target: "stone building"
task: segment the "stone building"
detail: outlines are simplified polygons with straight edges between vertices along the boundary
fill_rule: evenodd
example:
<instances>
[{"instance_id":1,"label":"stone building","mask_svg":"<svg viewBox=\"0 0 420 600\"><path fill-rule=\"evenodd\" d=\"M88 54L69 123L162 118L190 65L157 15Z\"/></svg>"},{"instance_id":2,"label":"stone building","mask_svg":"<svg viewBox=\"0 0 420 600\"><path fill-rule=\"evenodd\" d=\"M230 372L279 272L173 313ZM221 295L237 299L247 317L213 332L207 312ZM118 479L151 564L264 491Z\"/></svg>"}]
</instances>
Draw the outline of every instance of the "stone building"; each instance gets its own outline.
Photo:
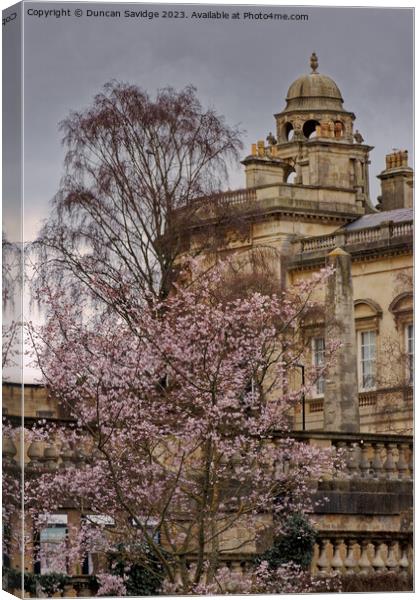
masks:
<instances>
[{"instance_id":1,"label":"stone building","mask_svg":"<svg viewBox=\"0 0 420 600\"><path fill-rule=\"evenodd\" d=\"M279 283L288 285L306 278L325 264L334 264L335 270L325 288L325 311L304 324L306 344L304 366L322 366L329 339L341 339L336 362L325 378L320 378L292 416L295 435L308 443L344 449L347 457L347 475L342 481L321 481L315 494L320 501L312 516L319 532L312 567L315 572L410 571L412 562L412 518L413 318L412 277L413 251L413 174L406 151L394 151L385 157L385 169L378 175L382 190L377 205L369 195L369 157L372 149L354 127L355 115L344 108L341 92L333 79L319 73L317 56L313 54L310 60L311 72L296 79L288 88L285 108L275 115L275 133L252 145L251 153L243 159L246 188L220 195L219 200L241 217L241 231L230 230L220 251L233 250L238 255L258 246L277 250ZM28 386L25 392L25 411L29 421L37 416L65 419L43 390ZM5 385L3 405L8 416L19 415L19 390L15 385ZM26 460L62 460L53 450L28 447ZM240 555L225 558L238 572L243 568L250 555ZM74 588L81 595L86 592L83 573L74 571ZM15 458L18 450L7 444L2 450L9 465ZM191 227L202 227L211 216L205 215Z\"/></svg>"}]
</instances>

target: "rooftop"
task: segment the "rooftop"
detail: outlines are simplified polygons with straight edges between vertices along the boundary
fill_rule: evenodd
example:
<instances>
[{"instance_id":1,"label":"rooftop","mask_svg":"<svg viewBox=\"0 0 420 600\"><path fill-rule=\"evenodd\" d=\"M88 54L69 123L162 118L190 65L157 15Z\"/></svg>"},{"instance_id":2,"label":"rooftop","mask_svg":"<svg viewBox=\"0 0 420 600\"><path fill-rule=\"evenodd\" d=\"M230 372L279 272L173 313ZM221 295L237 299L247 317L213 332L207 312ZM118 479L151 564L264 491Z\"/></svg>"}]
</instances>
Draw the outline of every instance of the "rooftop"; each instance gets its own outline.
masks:
<instances>
[{"instance_id":1,"label":"rooftop","mask_svg":"<svg viewBox=\"0 0 420 600\"><path fill-rule=\"evenodd\" d=\"M380 224L388 221L392 221L396 223L409 221L413 220L413 210L410 208L401 208L388 211L382 211L377 213L367 214L360 217L351 223L344 226L343 228L348 231L362 229L379 226Z\"/></svg>"}]
</instances>

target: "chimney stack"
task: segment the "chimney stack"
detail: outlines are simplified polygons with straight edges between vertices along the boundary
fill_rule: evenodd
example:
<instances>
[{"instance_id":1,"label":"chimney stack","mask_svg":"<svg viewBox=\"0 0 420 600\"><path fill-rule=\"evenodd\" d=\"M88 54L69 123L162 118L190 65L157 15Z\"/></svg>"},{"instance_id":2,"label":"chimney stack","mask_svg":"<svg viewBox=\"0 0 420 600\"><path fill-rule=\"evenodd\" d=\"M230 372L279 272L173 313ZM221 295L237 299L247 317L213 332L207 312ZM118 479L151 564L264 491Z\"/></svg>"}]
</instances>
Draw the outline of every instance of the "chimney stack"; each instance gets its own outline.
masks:
<instances>
[{"instance_id":1,"label":"chimney stack","mask_svg":"<svg viewBox=\"0 0 420 600\"><path fill-rule=\"evenodd\" d=\"M381 195L378 199L379 201L378 208L383 211L387 211L402 208L411 208L413 205L413 185L414 173L412 168L408 166L408 150L403 151L395 151L386 156L386 169L377 176L381 182Z\"/></svg>"}]
</instances>

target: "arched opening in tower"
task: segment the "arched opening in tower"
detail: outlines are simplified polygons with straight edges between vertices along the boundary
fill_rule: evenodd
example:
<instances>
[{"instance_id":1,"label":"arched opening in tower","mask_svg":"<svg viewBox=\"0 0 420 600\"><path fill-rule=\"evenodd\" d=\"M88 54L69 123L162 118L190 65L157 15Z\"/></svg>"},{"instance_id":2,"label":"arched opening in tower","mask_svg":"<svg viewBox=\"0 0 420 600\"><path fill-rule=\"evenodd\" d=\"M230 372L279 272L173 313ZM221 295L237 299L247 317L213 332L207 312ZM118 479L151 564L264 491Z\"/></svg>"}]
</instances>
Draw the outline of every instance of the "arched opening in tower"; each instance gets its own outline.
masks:
<instances>
[{"instance_id":1,"label":"arched opening in tower","mask_svg":"<svg viewBox=\"0 0 420 600\"><path fill-rule=\"evenodd\" d=\"M287 141L291 141L293 139L294 135L294 131L293 124L290 122L286 122L284 128L284 134Z\"/></svg>"},{"instance_id":2,"label":"arched opening in tower","mask_svg":"<svg viewBox=\"0 0 420 600\"><path fill-rule=\"evenodd\" d=\"M296 173L295 169L291 168L290 169L285 175L285 183L290 184L295 184L296 177Z\"/></svg>"},{"instance_id":3,"label":"arched opening in tower","mask_svg":"<svg viewBox=\"0 0 420 600\"><path fill-rule=\"evenodd\" d=\"M304 136L308 139L313 139L316 135L316 127L321 125L318 121L314 120L309 120L304 123L303 128L303 132Z\"/></svg>"},{"instance_id":4,"label":"arched opening in tower","mask_svg":"<svg viewBox=\"0 0 420 600\"><path fill-rule=\"evenodd\" d=\"M344 135L344 124L340 121L335 121L334 124L334 137L337 138L342 138Z\"/></svg>"}]
</instances>

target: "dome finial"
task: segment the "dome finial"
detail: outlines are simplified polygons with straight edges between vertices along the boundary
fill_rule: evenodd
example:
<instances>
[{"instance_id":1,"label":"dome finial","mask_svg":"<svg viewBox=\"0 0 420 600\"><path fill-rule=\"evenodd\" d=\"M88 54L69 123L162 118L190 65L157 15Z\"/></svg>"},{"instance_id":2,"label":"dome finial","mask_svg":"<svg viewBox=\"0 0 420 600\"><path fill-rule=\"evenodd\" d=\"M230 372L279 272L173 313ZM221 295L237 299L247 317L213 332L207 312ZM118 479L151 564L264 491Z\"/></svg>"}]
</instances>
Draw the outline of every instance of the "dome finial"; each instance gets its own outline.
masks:
<instances>
[{"instance_id":1,"label":"dome finial","mask_svg":"<svg viewBox=\"0 0 420 600\"><path fill-rule=\"evenodd\" d=\"M313 73L317 73L318 63L318 58L315 52L313 52L310 58L310 66L311 68Z\"/></svg>"}]
</instances>

